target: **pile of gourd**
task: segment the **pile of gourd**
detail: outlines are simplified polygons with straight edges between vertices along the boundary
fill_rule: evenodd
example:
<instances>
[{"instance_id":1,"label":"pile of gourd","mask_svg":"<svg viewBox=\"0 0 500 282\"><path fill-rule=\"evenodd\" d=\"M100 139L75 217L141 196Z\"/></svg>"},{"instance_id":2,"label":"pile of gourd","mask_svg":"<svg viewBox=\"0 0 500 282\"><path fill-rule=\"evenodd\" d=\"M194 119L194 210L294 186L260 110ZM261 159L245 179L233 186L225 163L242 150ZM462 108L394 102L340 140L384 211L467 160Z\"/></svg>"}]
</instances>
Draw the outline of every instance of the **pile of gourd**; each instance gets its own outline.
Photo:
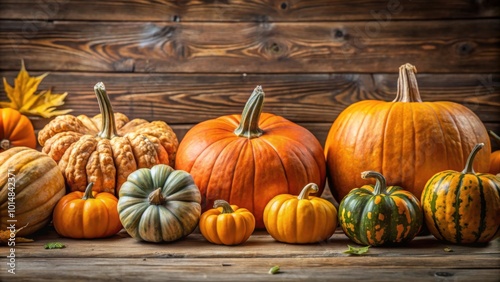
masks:
<instances>
[{"instance_id":1,"label":"pile of gourd","mask_svg":"<svg viewBox=\"0 0 500 282\"><path fill-rule=\"evenodd\" d=\"M328 135L324 148L308 130L280 116L262 112L265 96L261 86L256 87L240 115L224 116L198 124L190 129L180 144L171 128L164 121L129 120L124 114L114 113L103 84L99 83L94 87L101 113L95 117L62 115L54 119L39 132L38 140L43 152L36 151L36 141L33 127L26 117L11 109L0 109L0 207L2 219L0 228L6 229L8 204L15 201L15 216L19 226L29 224L19 232L20 236L31 234L51 222L59 235L72 238L98 238L112 236L123 228L135 239L152 242L171 242L187 236L198 227L205 239L215 244L233 245L244 243L257 228L266 230L276 240L288 243L311 243L329 239L339 224L346 235L357 244L377 246L409 242L418 234L424 224L437 239L458 244L488 242L498 236L500 224L500 175L499 152L492 153L488 133L478 117L464 106L449 102L422 102L415 77L416 68L406 63L399 70L397 97L391 102L369 100L358 102L347 107L334 122ZM332 194L340 203L338 207L321 197L327 177Z\"/></svg>"}]
</instances>

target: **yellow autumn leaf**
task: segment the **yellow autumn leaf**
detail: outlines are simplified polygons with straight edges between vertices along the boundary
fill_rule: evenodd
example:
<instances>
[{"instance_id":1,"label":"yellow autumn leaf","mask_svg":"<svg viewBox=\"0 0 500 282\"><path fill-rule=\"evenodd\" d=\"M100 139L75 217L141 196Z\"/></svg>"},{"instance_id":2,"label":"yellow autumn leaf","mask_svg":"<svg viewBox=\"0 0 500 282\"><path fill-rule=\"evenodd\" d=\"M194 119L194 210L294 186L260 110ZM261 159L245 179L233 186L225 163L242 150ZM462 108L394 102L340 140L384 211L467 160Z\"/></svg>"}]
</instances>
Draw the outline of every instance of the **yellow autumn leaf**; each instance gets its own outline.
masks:
<instances>
[{"instance_id":1,"label":"yellow autumn leaf","mask_svg":"<svg viewBox=\"0 0 500 282\"><path fill-rule=\"evenodd\" d=\"M36 93L39 85L48 74L48 72L36 77L31 77L25 68L24 61L22 61L22 66L14 82L14 87L10 86L5 77L3 79L4 89L10 102L0 102L0 107L4 108L7 107L15 109L24 114L31 115L38 115L47 118L58 115L62 115L70 112L73 110L56 110L56 107L63 105L67 92L60 94L53 94L50 89Z\"/></svg>"}]
</instances>

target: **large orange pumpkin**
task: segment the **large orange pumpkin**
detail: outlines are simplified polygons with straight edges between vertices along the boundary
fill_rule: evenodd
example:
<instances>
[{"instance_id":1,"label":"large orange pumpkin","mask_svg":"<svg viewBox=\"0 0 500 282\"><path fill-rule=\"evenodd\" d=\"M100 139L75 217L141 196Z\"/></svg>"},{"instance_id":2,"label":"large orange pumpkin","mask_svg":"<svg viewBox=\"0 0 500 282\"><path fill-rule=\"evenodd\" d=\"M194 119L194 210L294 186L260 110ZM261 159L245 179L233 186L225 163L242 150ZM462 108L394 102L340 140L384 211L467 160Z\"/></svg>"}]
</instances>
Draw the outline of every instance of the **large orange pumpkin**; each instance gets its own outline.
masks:
<instances>
[{"instance_id":1,"label":"large orange pumpkin","mask_svg":"<svg viewBox=\"0 0 500 282\"><path fill-rule=\"evenodd\" d=\"M8 108L0 109L0 153L12 147L24 146L35 149L37 145L36 137L33 126L29 119L18 111L14 109Z\"/></svg>"},{"instance_id":2,"label":"large orange pumpkin","mask_svg":"<svg viewBox=\"0 0 500 282\"><path fill-rule=\"evenodd\" d=\"M378 171L391 180L392 185L404 187L419 199L427 180L436 173L445 170L460 170L469 153L477 143L485 143L485 149L477 155L475 166L477 171L487 171L489 167L490 151L490 143L486 129L479 118L469 109L459 104L451 102L422 102L416 80L416 68L408 63L399 68L398 88L395 100L391 102L375 100L366 100L355 103L346 108L337 118L330 129L325 145L329 182L333 195L339 201L348 194L352 187L360 187L365 184L357 175L366 170Z\"/></svg>"},{"instance_id":3,"label":"large orange pumpkin","mask_svg":"<svg viewBox=\"0 0 500 282\"><path fill-rule=\"evenodd\" d=\"M320 143L308 130L282 117L268 113L262 113L262 108L264 101L264 93L261 87L257 86L248 101L241 115L228 115L200 123L188 131L179 146L176 161L176 169L184 170L191 173L202 195L204 210L212 207L215 200L222 199L240 207L247 209L255 215L257 228L264 228L263 219L263 212L266 205L273 197L279 194L287 194L298 195L305 185L312 182L317 183L320 189L316 195L321 195L324 188L326 173L323 151Z\"/></svg>"}]
</instances>

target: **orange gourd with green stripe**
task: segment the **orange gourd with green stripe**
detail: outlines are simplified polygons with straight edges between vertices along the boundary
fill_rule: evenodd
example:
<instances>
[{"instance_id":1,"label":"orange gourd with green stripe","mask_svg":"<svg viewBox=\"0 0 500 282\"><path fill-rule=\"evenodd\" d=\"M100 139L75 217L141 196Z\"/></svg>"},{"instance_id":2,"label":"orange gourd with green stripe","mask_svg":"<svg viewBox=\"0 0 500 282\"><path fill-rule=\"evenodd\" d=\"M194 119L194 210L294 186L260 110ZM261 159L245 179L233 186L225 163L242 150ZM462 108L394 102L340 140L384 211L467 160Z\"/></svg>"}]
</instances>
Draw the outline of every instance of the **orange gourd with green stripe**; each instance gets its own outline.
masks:
<instances>
[{"instance_id":1,"label":"orange gourd with green stripe","mask_svg":"<svg viewBox=\"0 0 500 282\"><path fill-rule=\"evenodd\" d=\"M398 186L386 186L386 179L382 174L372 171L366 171L362 173L362 179L375 178L376 182L375 186L371 185L364 185L360 188L353 189L341 202L339 206L339 222L345 234L353 241L358 244L376 246L405 243L411 241L417 234L421 228L423 223L422 212L419 200L411 193Z\"/></svg>"},{"instance_id":2,"label":"orange gourd with green stripe","mask_svg":"<svg viewBox=\"0 0 500 282\"><path fill-rule=\"evenodd\" d=\"M431 233L438 239L457 244L480 243L488 242L497 237L500 225L500 177L485 173L475 173L472 167L475 156L484 145L480 143L475 146L469 156L464 170L460 172L452 170L447 170L436 174L427 182L422 195L422 203L426 225Z\"/></svg>"},{"instance_id":3,"label":"orange gourd with green stripe","mask_svg":"<svg viewBox=\"0 0 500 282\"><path fill-rule=\"evenodd\" d=\"M493 151L490 158L490 164L489 173L494 174L499 174L500 172L500 150L495 150L497 151ZM497 141L497 142L500 146L500 136L499 136L492 131L490 129L489 133L492 138Z\"/></svg>"}]
</instances>

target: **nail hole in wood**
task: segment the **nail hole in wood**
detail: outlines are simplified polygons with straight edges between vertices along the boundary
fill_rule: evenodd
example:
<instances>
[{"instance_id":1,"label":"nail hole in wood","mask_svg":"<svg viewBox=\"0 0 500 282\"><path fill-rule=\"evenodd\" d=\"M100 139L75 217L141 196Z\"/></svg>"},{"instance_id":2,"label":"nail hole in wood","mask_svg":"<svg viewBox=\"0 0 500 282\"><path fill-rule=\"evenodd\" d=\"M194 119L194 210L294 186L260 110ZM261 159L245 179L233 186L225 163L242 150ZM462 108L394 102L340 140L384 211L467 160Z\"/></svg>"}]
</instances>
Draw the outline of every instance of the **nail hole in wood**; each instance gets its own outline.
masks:
<instances>
[{"instance_id":1,"label":"nail hole in wood","mask_svg":"<svg viewBox=\"0 0 500 282\"><path fill-rule=\"evenodd\" d=\"M281 3L280 7L282 10L286 10L288 8L288 4L286 2L282 2L284 3Z\"/></svg>"}]
</instances>

